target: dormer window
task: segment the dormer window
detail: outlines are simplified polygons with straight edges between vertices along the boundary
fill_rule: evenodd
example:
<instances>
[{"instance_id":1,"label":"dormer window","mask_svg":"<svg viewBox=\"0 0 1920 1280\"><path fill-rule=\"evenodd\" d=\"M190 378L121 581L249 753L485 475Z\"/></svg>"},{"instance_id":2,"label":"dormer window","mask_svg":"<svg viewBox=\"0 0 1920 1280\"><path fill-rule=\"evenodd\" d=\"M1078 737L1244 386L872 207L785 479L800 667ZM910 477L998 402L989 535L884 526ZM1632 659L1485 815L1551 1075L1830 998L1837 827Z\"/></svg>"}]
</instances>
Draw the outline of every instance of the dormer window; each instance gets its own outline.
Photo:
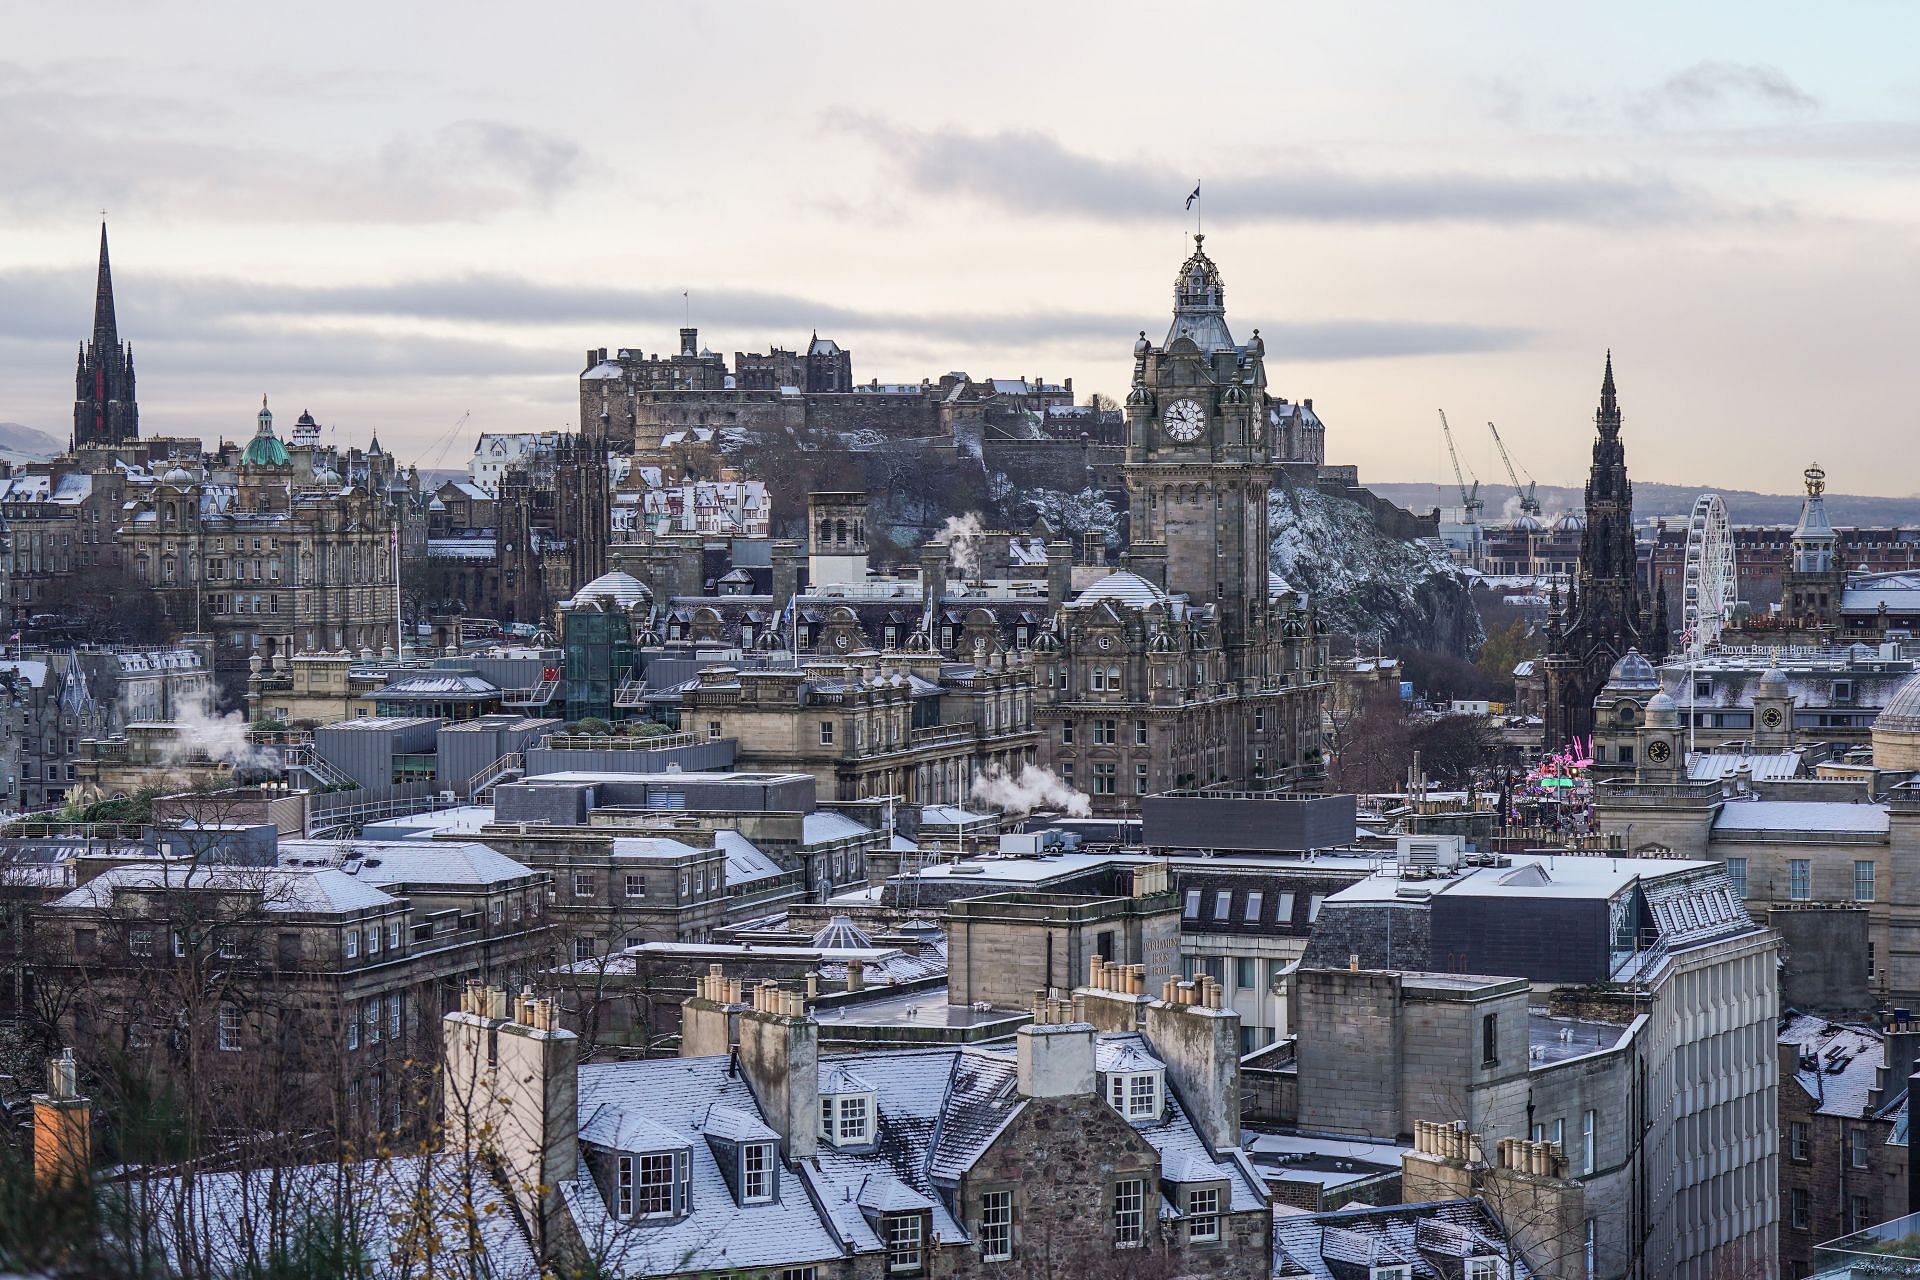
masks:
<instances>
[{"instance_id":1,"label":"dormer window","mask_svg":"<svg viewBox=\"0 0 1920 1280\"><path fill-rule=\"evenodd\" d=\"M690 1155L683 1151L618 1155L616 1169L615 1216L621 1219L653 1219L671 1217L686 1211L687 1183L690 1177Z\"/></svg>"},{"instance_id":2,"label":"dormer window","mask_svg":"<svg viewBox=\"0 0 1920 1280\"><path fill-rule=\"evenodd\" d=\"M1369 1280L1412 1280L1412 1267L1408 1264L1390 1264L1373 1266L1369 1273Z\"/></svg>"},{"instance_id":3,"label":"dormer window","mask_svg":"<svg viewBox=\"0 0 1920 1280\"><path fill-rule=\"evenodd\" d=\"M1162 1072L1157 1071L1118 1072L1108 1075L1108 1101L1128 1121L1154 1121L1160 1117L1163 1088Z\"/></svg>"},{"instance_id":4,"label":"dormer window","mask_svg":"<svg viewBox=\"0 0 1920 1280\"><path fill-rule=\"evenodd\" d=\"M769 1143L744 1144L740 1149L740 1198L742 1203L761 1203L774 1199L774 1146Z\"/></svg>"},{"instance_id":5,"label":"dormer window","mask_svg":"<svg viewBox=\"0 0 1920 1280\"><path fill-rule=\"evenodd\" d=\"M1474 1257L1468 1261L1465 1280L1507 1280L1502 1258L1491 1256Z\"/></svg>"},{"instance_id":6,"label":"dormer window","mask_svg":"<svg viewBox=\"0 0 1920 1280\"><path fill-rule=\"evenodd\" d=\"M866 1145L874 1140L875 1118L874 1094L870 1092L828 1094L821 1097L821 1125L820 1136L835 1146L855 1146Z\"/></svg>"}]
</instances>

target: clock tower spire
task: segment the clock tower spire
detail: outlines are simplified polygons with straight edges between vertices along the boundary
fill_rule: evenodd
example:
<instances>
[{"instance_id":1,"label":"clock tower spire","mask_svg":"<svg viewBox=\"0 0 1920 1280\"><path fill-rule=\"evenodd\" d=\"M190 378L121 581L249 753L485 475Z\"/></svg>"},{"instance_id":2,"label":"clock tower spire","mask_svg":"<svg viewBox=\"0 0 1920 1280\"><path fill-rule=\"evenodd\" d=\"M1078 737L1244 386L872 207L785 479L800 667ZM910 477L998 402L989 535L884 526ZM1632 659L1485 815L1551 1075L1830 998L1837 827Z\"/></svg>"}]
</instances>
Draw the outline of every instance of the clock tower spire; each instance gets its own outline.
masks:
<instances>
[{"instance_id":1,"label":"clock tower spire","mask_svg":"<svg viewBox=\"0 0 1920 1280\"><path fill-rule=\"evenodd\" d=\"M1155 346L1142 331L1134 347L1134 380L1127 402L1127 448L1125 472L1135 557L1150 563L1164 547L1165 589L1217 609L1231 677L1263 674L1268 604L1267 502L1276 471L1266 424L1268 412L1263 342L1256 329L1248 343L1236 343L1226 321L1223 279L1196 232L1193 251L1175 277L1173 317L1163 344Z\"/></svg>"}]
</instances>

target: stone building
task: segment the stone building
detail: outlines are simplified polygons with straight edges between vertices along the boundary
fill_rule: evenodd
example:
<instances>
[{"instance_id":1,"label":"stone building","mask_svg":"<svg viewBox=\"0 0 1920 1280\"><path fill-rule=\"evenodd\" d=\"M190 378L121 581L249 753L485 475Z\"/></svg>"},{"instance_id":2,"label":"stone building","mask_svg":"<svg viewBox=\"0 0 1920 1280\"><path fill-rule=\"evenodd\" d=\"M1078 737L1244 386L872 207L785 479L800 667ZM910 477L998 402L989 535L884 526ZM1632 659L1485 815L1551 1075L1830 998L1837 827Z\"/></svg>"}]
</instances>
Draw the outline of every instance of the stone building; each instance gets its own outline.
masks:
<instances>
[{"instance_id":1,"label":"stone building","mask_svg":"<svg viewBox=\"0 0 1920 1280\"><path fill-rule=\"evenodd\" d=\"M1213 1006L1206 986L1169 983L1156 999L1096 972L1093 985L1042 1003L1013 1046L877 1051L820 1057L820 1028L799 994L710 975L685 1007L682 1058L576 1066L570 1033L533 1031L558 1051L526 1056L531 1078L519 1085L541 1123L498 1126L497 1158L509 1169L553 1168L551 1197L541 1204L523 1191L522 1221L563 1221L613 1266L633 1275L698 1276L724 1269L826 1280L901 1276L982 1277L1079 1262L1116 1275L1138 1262L1170 1275L1263 1278L1271 1275L1271 1216L1262 1187L1240 1148L1234 1016ZM449 1016L449 1076L459 1087L475 1054L461 1045L490 1030L503 1045L528 1037L499 1000L493 1017Z\"/></svg>"},{"instance_id":2,"label":"stone building","mask_svg":"<svg viewBox=\"0 0 1920 1280\"><path fill-rule=\"evenodd\" d=\"M84 870L78 887L31 913L35 958L29 978L41 1007L63 1010L53 1032L72 1045L90 1073L125 1070L159 1080L193 1055L210 1093L195 1100L222 1124L310 1125L344 1138L385 1127L411 1132L425 1119L413 1107L419 1085L406 1062L431 1052L440 1018L464 982L475 977L516 984L530 978L546 954L548 877L476 843L286 842L270 866L164 860Z\"/></svg>"},{"instance_id":3,"label":"stone building","mask_svg":"<svg viewBox=\"0 0 1920 1280\"><path fill-rule=\"evenodd\" d=\"M1710 862L1577 856L1514 858L1506 865L1429 869L1371 876L1326 899L1289 995L1296 1040L1297 1122L1302 1129L1388 1136L1412 1132L1414 1120L1460 1123L1494 1143L1504 1138L1554 1142L1583 1186L1599 1277L1645 1273L1705 1280L1729 1257L1771 1267L1779 1222L1776 1054L1779 939L1749 915L1722 868Z\"/></svg>"},{"instance_id":4,"label":"stone building","mask_svg":"<svg viewBox=\"0 0 1920 1280\"><path fill-rule=\"evenodd\" d=\"M252 658L269 663L283 654L345 648L368 652L393 647L398 632L395 584L395 520L385 492L393 473L391 458L378 454L350 458L310 443L291 450L274 433L273 416L264 399L253 436L229 469L178 460L125 505L119 534L124 560L138 579L151 585L178 628L213 636L215 669L226 695L237 700ZM358 479L348 479L339 468L349 462Z\"/></svg>"},{"instance_id":5,"label":"stone building","mask_svg":"<svg viewBox=\"0 0 1920 1280\"><path fill-rule=\"evenodd\" d=\"M1906 1082L1920 1038L1908 1027L1888 1033L1800 1012L1785 1019L1779 1033L1780 1274L1793 1280L1810 1274L1813 1246L1907 1214L1908 1204L1908 1144L1895 1125L1903 1125Z\"/></svg>"},{"instance_id":6,"label":"stone building","mask_svg":"<svg viewBox=\"0 0 1920 1280\"><path fill-rule=\"evenodd\" d=\"M1595 419L1597 433L1588 483L1578 569L1563 612L1556 605L1548 625L1547 652L1543 661L1545 684L1544 745L1553 750L1592 734L1594 699L1615 663L1632 647L1657 664L1668 651L1665 595L1643 602L1633 530L1633 501L1620 434L1622 419L1609 352Z\"/></svg>"},{"instance_id":7,"label":"stone building","mask_svg":"<svg viewBox=\"0 0 1920 1280\"><path fill-rule=\"evenodd\" d=\"M611 526L608 465L603 443L590 435L561 435L550 450L536 450L505 472L499 484L496 562L500 578L502 620L541 624L558 602L573 595L578 588L606 572Z\"/></svg>"}]
</instances>

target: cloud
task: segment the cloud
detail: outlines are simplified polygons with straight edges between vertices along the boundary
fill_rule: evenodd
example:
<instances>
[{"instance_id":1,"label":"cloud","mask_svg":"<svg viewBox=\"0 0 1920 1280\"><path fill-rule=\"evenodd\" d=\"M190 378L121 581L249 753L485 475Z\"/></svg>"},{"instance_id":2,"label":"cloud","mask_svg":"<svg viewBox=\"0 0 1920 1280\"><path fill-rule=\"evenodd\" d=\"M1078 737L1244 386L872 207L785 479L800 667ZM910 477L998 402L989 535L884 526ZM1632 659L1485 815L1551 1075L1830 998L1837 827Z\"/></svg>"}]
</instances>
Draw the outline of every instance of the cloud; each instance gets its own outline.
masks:
<instances>
[{"instance_id":1,"label":"cloud","mask_svg":"<svg viewBox=\"0 0 1920 1280\"><path fill-rule=\"evenodd\" d=\"M1653 176L1520 176L1464 172L1367 174L1304 163L1281 170L1242 170L1205 190L1207 218L1233 222L1307 222L1397 224L1440 222L1626 224L1679 220L1706 211L1701 199ZM1165 219L1176 212L1194 177L1162 165L1108 159L1075 152L1042 132L1009 131L985 135L946 130L909 133L868 119L851 126L883 151L919 194L938 197L961 196L1016 213L1118 220Z\"/></svg>"},{"instance_id":2,"label":"cloud","mask_svg":"<svg viewBox=\"0 0 1920 1280\"><path fill-rule=\"evenodd\" d=\"M323 148L275 150L243 142L247 123L208 101L108 89L75 91L90 78L0 63L0 213L25 218L99 205L216 222L324 223L355 222L406 224L479 220L510 209L543 206L584 179L590 169L577 145L562 137L494 120L469 118L395 134L370 149L328 155Z\"/></svg>"},{"instance_id":3,"label":"cloud","mask_svg":"<svg viewBox=\"0 0 1920 1280\"><path fill-rule=\"evenodd\" d=\"M1817 109L1819 101L1799 87L1778 67L1707 60L1678 71L1642 99L1642 108L1653 114L1668 109L1695 116L1710 114L1725 108L1752 105L1779 112L1802 113Z\"/></svg>"}]
</instances>

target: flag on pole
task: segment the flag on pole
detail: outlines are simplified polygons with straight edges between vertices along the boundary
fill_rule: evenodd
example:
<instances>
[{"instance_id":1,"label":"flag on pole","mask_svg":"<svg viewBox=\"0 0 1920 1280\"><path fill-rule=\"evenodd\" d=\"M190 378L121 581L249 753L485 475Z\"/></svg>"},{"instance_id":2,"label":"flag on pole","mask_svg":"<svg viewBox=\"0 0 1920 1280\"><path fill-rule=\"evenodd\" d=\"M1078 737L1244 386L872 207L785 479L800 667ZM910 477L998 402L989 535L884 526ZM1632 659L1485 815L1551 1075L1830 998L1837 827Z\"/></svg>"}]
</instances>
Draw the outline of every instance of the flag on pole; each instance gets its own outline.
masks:
<instances>
[{"instance_id":1,"label":"flag on pole","mask_svg":"<svg viewBox=\"0 0 1920 1280\"><path fill-rule=\"evenodd\" d=\"M1200 183L1196 180L1196 185L1191 194L1186 198L1185 205L1185 210L1191 210L1193 205L1200 197Z\"/></svg>"}]
</instances>

